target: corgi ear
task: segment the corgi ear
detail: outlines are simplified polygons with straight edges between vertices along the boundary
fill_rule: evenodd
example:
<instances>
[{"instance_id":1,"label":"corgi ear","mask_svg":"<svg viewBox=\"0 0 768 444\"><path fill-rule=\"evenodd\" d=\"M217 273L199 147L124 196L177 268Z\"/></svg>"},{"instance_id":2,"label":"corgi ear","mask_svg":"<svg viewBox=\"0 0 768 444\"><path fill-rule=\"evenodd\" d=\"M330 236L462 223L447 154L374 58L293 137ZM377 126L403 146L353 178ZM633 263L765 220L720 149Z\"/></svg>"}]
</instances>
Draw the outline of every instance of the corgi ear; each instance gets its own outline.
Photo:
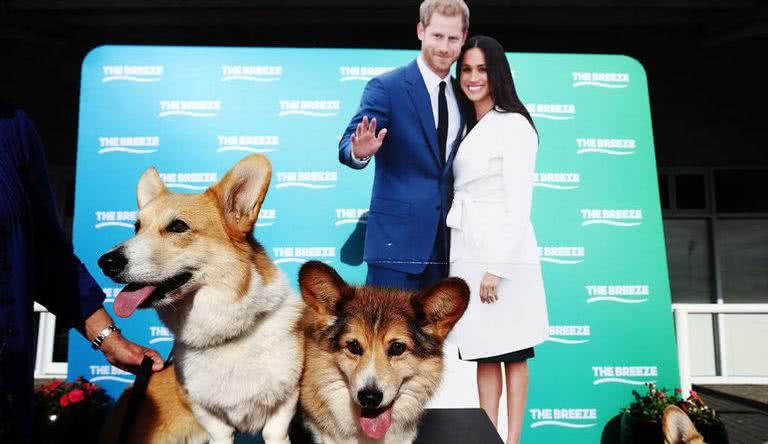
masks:
<instances>
[{"instance_id":1,"label":"corgi ear","mask_svg":"<svg viewBox=\"0 0 768 444\"><path fill-rule=\"evenodd\" d=\"M143 208L149 202L167 191L166 187L157 171L154 167L150 167L142 175L139 180L137 188L137 200L139 209Z\"/></svg>"},{"instance_id":2,"label":"corgi ear","mask_svg":"<svg viewBox=\"0 0 768 444\"><path fill-rule=\"evenodd\" d=\"M334 269L324 263L317 261L309 261L302 266L299 272L299 285L303 299L312 310L321 315L337 316L337 307L340 301L354 291L338 274Z\"/></svg>"},{"instance_id":3,"label":"corgi ear","mask_svg":"<svg viewBox=\"0 0 768 444\"><path fill-rule=\"evenodd\" d=\"M704 444L703 438L696 429L687 414L677 406L671 405L664 410L662 422L665 444L684 444L688 443L695 444Z\"/></svg>"},{"instance_id":4,"label":"corgi ear","mask_svg":"<svg viewBox=\"0 0 768 444\"><path fill-rule=\"evenodd\" d=\"M251 231L258 217L259 212L266 195L271 178L271 164L265 156L256 154L245 157L241 160L216 184L210 188L216 196L223 209L226 223L240 233L245 234Z\"/></svg>"},{"instance_id":5,"label":"corgi ear","mask_svg":"<svg viewBox=\"0 0 768 444\"><path fill-rule=\"evenodd\" d=\"M457 321L461 318L469 304L470 289L464 280L459 278L448 278L441 281L430 288L413 296L412 302L420 318L420 322L425 331L441 340L445 339Z\"/></svg>"}]
</instances>

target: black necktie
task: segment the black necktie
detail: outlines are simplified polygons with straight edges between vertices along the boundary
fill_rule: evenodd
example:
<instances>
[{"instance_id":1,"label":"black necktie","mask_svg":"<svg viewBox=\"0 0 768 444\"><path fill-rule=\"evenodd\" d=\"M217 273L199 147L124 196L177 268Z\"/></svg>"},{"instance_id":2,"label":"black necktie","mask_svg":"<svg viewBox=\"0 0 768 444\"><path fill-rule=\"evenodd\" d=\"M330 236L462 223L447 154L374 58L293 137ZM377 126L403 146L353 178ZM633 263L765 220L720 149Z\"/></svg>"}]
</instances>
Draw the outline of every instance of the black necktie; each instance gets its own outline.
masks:
<instances>
[{"instance_id":1,"label":"black necktie","mask_svg":"<svg viewBox=\"0 0 768 444\"><path fill-rule=\"evenodd\" d=\"M438 124L437 129L438 143L440 150L440 154L441 164L444 164L446 160L446 149L448 129L448 113L447 102L445 94L446 82L442 80L439 85L438 108Z\"/></svg>"}]
</instances>

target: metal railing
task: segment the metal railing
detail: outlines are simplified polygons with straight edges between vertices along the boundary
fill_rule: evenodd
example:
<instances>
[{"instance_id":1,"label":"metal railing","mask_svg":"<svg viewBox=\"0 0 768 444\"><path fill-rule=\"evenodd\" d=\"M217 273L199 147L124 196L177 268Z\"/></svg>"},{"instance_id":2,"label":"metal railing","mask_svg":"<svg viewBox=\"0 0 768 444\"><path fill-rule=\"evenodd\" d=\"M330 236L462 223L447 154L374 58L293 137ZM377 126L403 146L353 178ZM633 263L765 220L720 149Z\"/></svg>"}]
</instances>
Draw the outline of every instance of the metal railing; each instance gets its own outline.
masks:
<instances>
[{"instance_id":1,"label":"metal railing","mask_svg":"<svg viewBox=\"0 0 768 444\"><path fill-rule=\"evenodd\" d=\"M685 394L690 392L692 384L768 384L768 376L729 376L725 359L726 349L722 328L715 329L715 339L719 349L716 357L720 374L715 376L691 376L691 369L689 335L689 314L706 314L715 315L719 318L724 314L768 314L768 304L671 304L674 314L677 349L680 379L680 387ZM764 343L760 342L759 347L765 347ZM720 321L719 326L724 324Z\"/></svg>"}]
</instances>

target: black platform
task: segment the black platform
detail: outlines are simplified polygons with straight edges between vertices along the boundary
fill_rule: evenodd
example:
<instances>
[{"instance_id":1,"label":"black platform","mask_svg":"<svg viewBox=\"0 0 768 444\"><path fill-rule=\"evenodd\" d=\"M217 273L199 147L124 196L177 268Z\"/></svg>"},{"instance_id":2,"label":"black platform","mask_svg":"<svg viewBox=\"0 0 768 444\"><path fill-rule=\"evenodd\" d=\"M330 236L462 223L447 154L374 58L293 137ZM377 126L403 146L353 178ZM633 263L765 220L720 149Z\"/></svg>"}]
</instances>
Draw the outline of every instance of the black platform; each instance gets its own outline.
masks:
<instances>
[{"instance_id":1,"label":"black platform","mask_svg":"<svg viewBox=\"0 0 768 444\"><path fill-rule=\"evenodd\" d=\"M465 408L463 409L428 409L422 419L415 444L503 444L502 440L497 433L490 420L481 408ZM313 444L308 434L293 428L290 437L292 444ZM257 443L262 441L252 441L238 440L237 444Z\"/></svg>"}]
</instances>

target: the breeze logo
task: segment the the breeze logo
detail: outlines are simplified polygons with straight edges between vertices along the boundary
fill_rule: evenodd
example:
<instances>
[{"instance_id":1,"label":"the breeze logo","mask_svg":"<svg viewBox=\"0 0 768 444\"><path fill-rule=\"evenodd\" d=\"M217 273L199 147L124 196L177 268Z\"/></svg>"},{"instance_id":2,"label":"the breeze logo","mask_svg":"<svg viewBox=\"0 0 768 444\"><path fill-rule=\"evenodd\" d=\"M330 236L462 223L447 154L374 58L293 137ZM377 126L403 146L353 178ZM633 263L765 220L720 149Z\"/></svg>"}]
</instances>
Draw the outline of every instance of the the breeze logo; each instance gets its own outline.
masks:
<instances>
[{"instance_id":1,"label":"the breeze logo","mask_svg":"<svg viewBox=\"0 0 768 444\"><path fill-rule=\"evenodd\" d=\"M295 263L302 264L310 260L320 260L327 264L332 264L336 255L336 247L273 247L273 254L276 259L274 262L278 264L287 263Z\"/></svg>"},{"instance_id":2,"label":"the breeze logo","mask_svg":"<svg viewBox=\"0 0 768 444\"><path fill-rule=\"evenodd\" d=\"M636 139L617 139L595 138L576 138L577 149L577 154L597 153L620 156L630 155L634 154L637 147Z\"/></svg>"},{"instance_id":3,"label":"the breeze logo","mask_svg":"<svg viewBox=\"0 0 768 444\"><path fill-rule=\"evenodd\" d=\"M540 259L540 261L565 265L572 265L582 263L585 257L585 247L580 247L551 246L549 247L538 247Z\"/></svg>"},{"instance_id":4,"label":"the breeze logo","mask_svg":"<svg viewBox=\"0 0 768 444\"><path fill-rule=\"evenodd\" d=\"M353 81L367 81L386 72L391 71L395 67L356 66L341 66L339 69L340 75L339 82Z\"/></svg>"},{"instance_id":5,"label":"the breeze logo","mask_svg":"<svg viewBox=\"0 0 768 444\"><path fill-rule=\"evenodd\" d=\"M301 115L315 117L329 117L336 116L340 110L340 101L336 100L280 100L280 108L279 117L294 115Z\"/></svg>"},{"instance_id":6,"label":"the breeze logo","mask_svg":"<svg viewBox=\"0 0 768 444\"><path fill-rule=\"evenodd\" d=\"M150 326L149 329L151 339L149 341L150 344L155 344L161 342L174 342L174 337L170 332L167 327L161 326Z\"/></svg>"},{"instance_id":7,"label":"the breeze logo","mask_svg":"<svg viewBox=\"0 0 768 444\"><path fill-rule=\"evenodd\" d=\"M222 65L221 68L222 73L221 82L228 81L240 80L256 82L273 82L281 79L283 69L282 66L269 66L247 65Z\"/></svg>"},{"instance_id":8,"label":"the breeze logo","mask_svg":"<svg viewBox=\"0 0 768 444\"><path fill-rule=\"evenodd\" d=\"M103 76L101 80L103 83L115 81L124 81L144 83L149 82L156 82L161 80L164 73L164 66L160 65L103 65L102 70Z\"/></svg>"},{"instance_id":9,"label":"the breeze logo","mask_svg":"<svg viewBox=\"0 0 768 444\"><path fill-rule=\"evenodd\" d=\"M549 325L549 335L547 341L565 344L581 344L589 342L589 339L568 339L568 337L582 338L591 336L591 329L589 325L563 326L555 326Z\"/></svg>"},{"instance_id":10,"label":"the breeze logo","mask_svg":"<svg viewBox=\"0 0 768 444\"><path fill-rule=\"evenodd\" d=\"M597 385L613 383L631 385L644 385L650 383L655 383L658 376L658 370L656 366L593 366L592 369L594 378L593 385Z\"/></svg>"},{"instance_id":11,"label":"the breeze logo","mask_svg":"<svg viewBox=\"0 0 768 444\"><path fill-rule=\"evenodd\" d=\"M364 209L356 208L338 208L335 210L336 214L336 221L335 225L337 226L349 224L367 224L367 218L369 209L365 208Z\"/></svg>"},{"instance_id":12,"label":"the breeze logo","mask_svg":"<svg viewBox=\"0 0 768 444\"><path fill-rule=\"evenodd\" d=\"M299 187L311 189L327 189L336 187L337 177L337 171L309 171L289 172L277 172L276 175L278 180L277 189L289 187Z\"/></svg>"},{"instance_id":13,"label":"the breeze logo","mask_svg":"<svg viewBox=\"0 0 768 444\"><path fill-rule=\"evenodd\" d=\"M570 120L575 118L576 112L576 108L575 104L525 104L526 108L532 117L537 117L552 120Z\"/></svg>"},{"instance_id":14,"label":"the breeze logo","mask_svg":"<svg viewBox=\"0 0 768 444\"><path fill-rule=\"evenodd\" d=\"M201 172L199 173L160 173L161 178L168 188L177 188L193 190L203 190L207 189L209 185L215 183L217 180L217 174L214 172ZM202 183L199 185L196 183Z\"/></svg>"},{"instance_id":15,"label":"the breeze logo","mask_svg":"<svg viewBox=\"0 0 768 444\"><path fill-rule=\"evenodd\" d=\"M217 152L240 151L255 153L266 153L275 151L280 144L280 140L279 136L262 136L254 135L250 136L244 135L234 136L217 136L218 146Z\"/></svg>"},{"instance_id":16,"label":"the breeze logo","mask_svg":"<svg viewBox=\"0 0 768 444\"><path fill-rule=\"evenodd\" d=\"M581 225L586 226L598 224L601 225L609 225L623 227L639 226L642 222L642 209L581 209L580 212L583 219Z\"/></svg>"},{"instance_id":17,"label":"the breeze logo","mask_svg":"<svg viewBox=\"0 0 768 444\"><path fill-rule=\"evenodd\" d=\"M580 184L580 173L534 173L534 187L544 188L558 190L573 190L578 188Z\"/></svg>"},{"instance_id":18,"label":"the breeze logo","mask_svg":"<svg viewBox=\"0 0 768 444\"><path fill-rule=\"evenodd\" d=\"M627 88L630 83L630 77L628 73L612 73L590 72L572 72L573 87L594 87L616 89Z\"/></svg>"},{"instance_id":19,"label":"the breeze logo","mask_svg":"<svg viewBox=\"0 0 768 444\"><path fill-rule=\"evenodd\" d=\"M110 365L89 365L90 376L89 380L90 382L109 381L121 382L122 383L129 384L134 382L134 376L130 373Z\"/></svg>"},{"instance_id":20,"label":"the breeze logo","mask_svg":"<svg viewBox=\"0 0 768 444\"><path fill-rule=\"evenodd\" d=\"M649 285L586 285L585 288L589 297L586 303L605 302L611 302L629 304L635 304L647 302L650 294Z\"/></svg>"},{"instance_id":21,"label":"the breeze logo","mask_svg":"<svg viewBox=\"0 0 768 444\"><path fill-rule=\"evenodd\" d=\"M105 298L104 302L107 303L113 303L115 298L120 292L122 288L109 287L107 288L102 288L102 290L106 297Z\"/></svg>"},{"instance_id":22,"label":"the breeze logo","mask_svg":"<svg viewBox=\"0 0 768 444\"><path fill-rule=\"evenodd\" d=\"M161 100L159 117L177 116L202 117L215 117L222 108L222 102L219 100Z\"/></svg>"},{"instance_id":23,"label":"the breeze logo","mask_svg":"<svg viewBox=\"0 0 768 444\"><path fill-rule=\"evenodd\" d=\"M597 423L597 409L593 408L531 408L529 411L531 420L530 425L531 428L545 427L558 427L580 429L594 427Z\"/></svg>"},{"instance_id":24,"label":"the breeze logo","mask_svg":"<svg viewBox=\"0 0 768 444\"><path fill-rule=\"evenodd\" d=\"M112 152L122 152L132 154L147 154L157 152L160 145L160 136L138 136L134 137L112 136L103 136L98 138L99 148L98 154L100 155Z\"/></svg>"},{"instance_id":25,"label":"the breeze logo","mask_svg":"<svg viewBox=\"0 0 768 444\"><path fill-rule=\"evenodd\" d=\"M274 225L277 220L277 213L276 209L261 209L257 218L256 227L266 227Z\"/></svg>"},{"instance_id":26,"label":"the breeze logo","mask_svg":"<svg viewBox=\"0 0 768 444\"><path fill-rule=\"evenodd\" d=\"M94 228L99 229L106 227L118 227L127 228L133 230L136 219L136 211L116 211L95 211L96 223Z\"/></svg>"}]
</instances>

